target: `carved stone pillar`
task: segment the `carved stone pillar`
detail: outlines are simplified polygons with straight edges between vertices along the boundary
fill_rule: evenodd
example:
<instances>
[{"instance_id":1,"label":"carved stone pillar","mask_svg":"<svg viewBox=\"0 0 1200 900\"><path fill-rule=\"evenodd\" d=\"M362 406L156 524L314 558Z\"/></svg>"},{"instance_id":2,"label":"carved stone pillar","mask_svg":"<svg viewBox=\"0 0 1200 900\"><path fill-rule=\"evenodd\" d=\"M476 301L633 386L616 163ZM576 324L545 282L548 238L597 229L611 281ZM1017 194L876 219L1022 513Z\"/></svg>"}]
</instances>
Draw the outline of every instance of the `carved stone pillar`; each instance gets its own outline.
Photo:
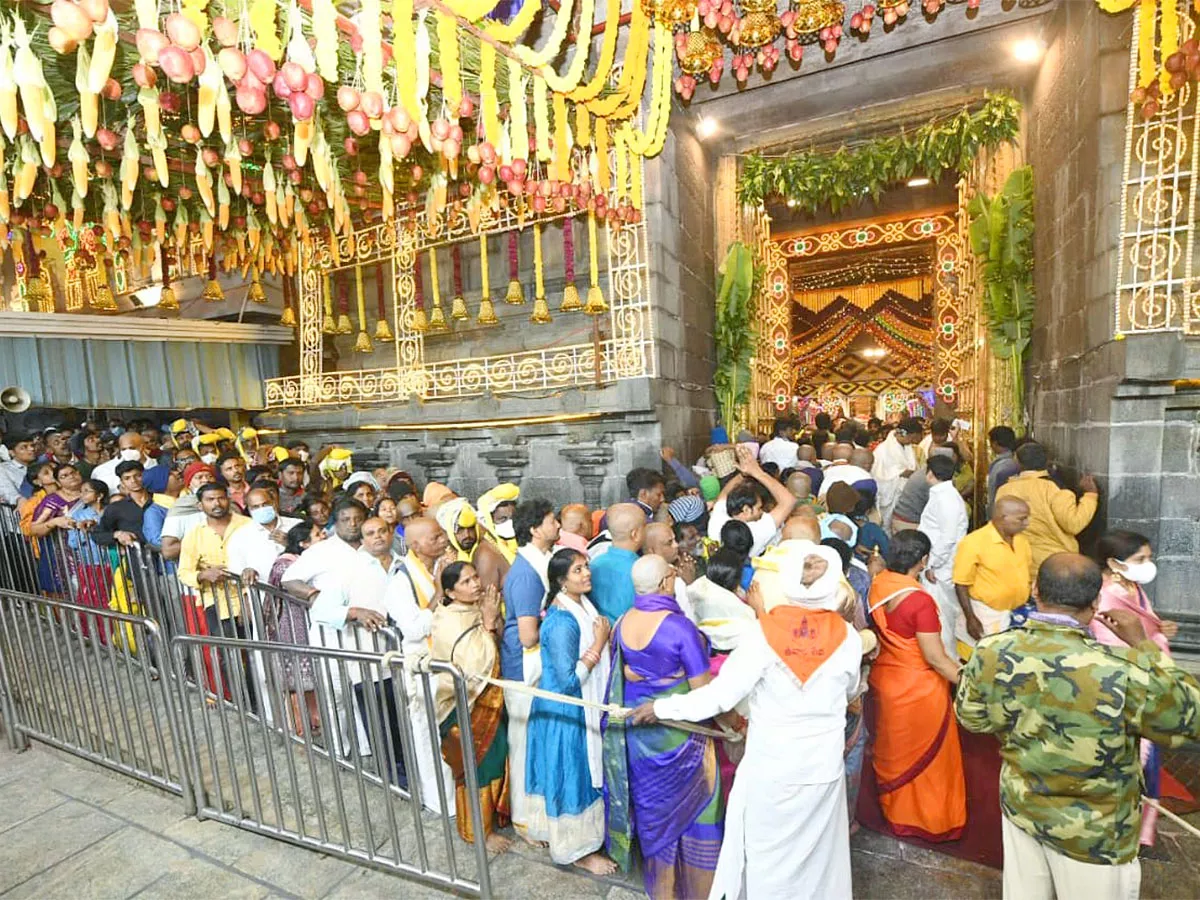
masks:
<instances>
[{"instance_id":1,"label":"carved stone pillar","mask_svg":"<svg viewBox=\"0 0 1200 900\"><path fill-rule=\"evenodd\" d=\"M601 507L601 491L604 479L615 456L610 440L602 438L597 443L570 446L560 450L560 454L572 463L575 473L582 485L584 502L593 509Z\"/></svg>"},{"instance_id":2,"label":"carved stone pillar","mask_svg":"<svg viewBox=\"0 0 1200 900\"><path fill-rule=\"evenodd\" d=\"M497 483L512 483L519 486L523 476L523 472L530 462L528 447L522 442L511 445L503 445L490 450L483 451L478 455L496 470Z\"/></svg>"},{"instance_id":3,"label":"carved stone pillar","mask_svg":"<svg viewBox=\"0 0 1200 900\"><path fill-rule=\"evenodd\" d=\"M427 482L435 481L444 484L448 484L451 471L457 460L457 450L452 446L441 447L434 446L412 453L409 458L424 470Z\"/></svg>"}]
</instances>

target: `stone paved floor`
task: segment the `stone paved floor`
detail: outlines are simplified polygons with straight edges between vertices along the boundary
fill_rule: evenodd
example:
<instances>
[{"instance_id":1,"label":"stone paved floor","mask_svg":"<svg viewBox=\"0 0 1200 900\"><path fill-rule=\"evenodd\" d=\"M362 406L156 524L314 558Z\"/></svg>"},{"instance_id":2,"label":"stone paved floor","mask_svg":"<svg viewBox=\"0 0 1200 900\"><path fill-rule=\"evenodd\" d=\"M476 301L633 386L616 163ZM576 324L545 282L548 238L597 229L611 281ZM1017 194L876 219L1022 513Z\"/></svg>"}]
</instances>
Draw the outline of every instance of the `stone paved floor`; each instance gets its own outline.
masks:
<instances>
[{"instance_id":1,"label":"stone paved floor","mask_svg":"<svg viewBox=\"0 0 1200 900\"><path fill-rule=\"evenodd\" d=\"M107 898L276 897L331 898L437 897L445 895L399 878L213 822L202 822L184 814L179 800L37 745L21 755L0 748L0 899L35 898L39 900ZM1000 873L863 831L853 839L855 895L861 898L987 898L1000 896ZM597 898L633 900L642 895L621 884L561 870L520 847L493 862L491 872L498 898ZM1143 897L1200 898L1200 839L1178 836L1178 828L1165 827L1172 862L1144 864Z\"/></svg>"}]
</instances>

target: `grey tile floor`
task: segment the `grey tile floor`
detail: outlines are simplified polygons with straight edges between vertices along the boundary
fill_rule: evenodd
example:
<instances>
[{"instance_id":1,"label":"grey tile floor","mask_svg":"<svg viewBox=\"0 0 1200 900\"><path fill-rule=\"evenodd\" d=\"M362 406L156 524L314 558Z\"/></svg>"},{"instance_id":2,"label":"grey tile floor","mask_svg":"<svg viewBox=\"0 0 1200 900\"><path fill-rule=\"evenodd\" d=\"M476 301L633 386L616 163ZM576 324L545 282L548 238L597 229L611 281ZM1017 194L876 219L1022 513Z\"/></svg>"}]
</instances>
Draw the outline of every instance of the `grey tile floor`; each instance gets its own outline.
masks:
<instances>
[{"instance_id":1,"label":"grey tile floor","mask_svg":"<svg viewBox=\"0 0 1200 900\"><path fill-rule=\"evenodd\" d=\"M0 898L103 900L110 898L329 898L440 897L444 893L386 874L224 825L187 816L178 800L38 745L20 755L0 748ZM989 898L1000 896L999 872L899 843L863 830L852 840L855 894L859 898ZM532 850L520 846L491 863L495 895L502 898L598 898L632 900L643 895L629 886L560 869ZM1200 841L1167 824L1163 828L1171 862L1147 862L1143 867L1143 897L1200 898Z\"/></svg>"}]
</instances>

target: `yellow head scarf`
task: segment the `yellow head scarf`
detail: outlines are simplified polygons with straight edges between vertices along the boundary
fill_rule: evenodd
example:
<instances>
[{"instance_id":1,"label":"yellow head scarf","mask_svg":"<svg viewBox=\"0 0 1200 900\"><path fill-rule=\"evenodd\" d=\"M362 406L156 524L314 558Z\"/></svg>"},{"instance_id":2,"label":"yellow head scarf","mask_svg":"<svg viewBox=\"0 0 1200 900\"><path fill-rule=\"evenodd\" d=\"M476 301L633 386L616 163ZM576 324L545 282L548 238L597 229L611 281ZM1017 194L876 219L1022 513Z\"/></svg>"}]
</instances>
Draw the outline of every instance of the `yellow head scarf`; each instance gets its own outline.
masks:
<instances>
[{"instance_id":1,"label":"yellow head scarf","mask_svg":"<svg viewBox=\"0 0 1200 900\"><path fill-rule=\"evenodd\" d=\"M518 485L506 483L497 486L479 497L477 504L479 522L485 533L486 538L498 547L510 564L514 561L517 551L517 543L515 538L504 538L496 533L496 526L492 518L495 508L504 503L514 503L519 499L520 491Z\"/></svg>"},{"instance_id":2,"label":"yellow head scarf","mask_svg":"<svg viewBox=\"0 0 1200 900\"><path fill-rule=\"evenodd\" d=\"M441 503L436 509L435 518L438 523L447 534L450 544L457 552L459 561L471 562L474 552L474 546L470 552L463 549L456 539L455 533L460 528L466 528L477 527L478 522L475 512L467 500L463 498L455 498Z\"/></svg>"},{"instance_id":3,"label":"yellow head scarf","mask_svg":"<svg viewBox=\"0 0 1200 900\"><path fill-rule=\"evenodd\" d=\"M352 452L346 448L335 447L324 457L318 467L321 474L330 485L336 489L348 475L352 466Z\"/></svg>"}]
</instances>

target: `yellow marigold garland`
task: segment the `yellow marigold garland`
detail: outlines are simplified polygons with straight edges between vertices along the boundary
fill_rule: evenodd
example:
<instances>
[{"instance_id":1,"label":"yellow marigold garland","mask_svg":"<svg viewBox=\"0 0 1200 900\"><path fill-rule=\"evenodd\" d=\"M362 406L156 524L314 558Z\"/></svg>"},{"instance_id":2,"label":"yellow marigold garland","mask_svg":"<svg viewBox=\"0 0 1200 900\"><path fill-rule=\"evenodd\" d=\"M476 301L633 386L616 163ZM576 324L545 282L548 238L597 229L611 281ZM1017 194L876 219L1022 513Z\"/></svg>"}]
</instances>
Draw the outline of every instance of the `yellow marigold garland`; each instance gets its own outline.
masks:
<instances>
[{"instance_id":1,"label":"yellow marigold garland","mask_svg":"<svg viewBox=\"0 0 1200 900\"><path fill-rule=\"evenodd\" d=\"M545 66L542 73L549 87L556 92L568 92L574 90L579 84L585 72L592 38L591 32L595 14L596 0L581 0L578 30L575 41L575 51L567 70L561 77L548 62ZM518 45L516 50L519 54L528 49L525 45Z\"/></svg>"},{"instance_id":2,"label":"yellow marigold garland","mask_svg":"<svg viewBox=\"0 0 1200 900\"><path fill-rule=\"evenodd\" d=\"M641 156L655 156L660 152L665 141L668 120L670 111L673 40L670 29L660 27L656 31L654 58L653 83L647 120L647 126L644 133L630 125L625 136L626 142L631 150Z\"/></svg>"},{"instance_id":3,"label":"yellow marigold garland","mask_svg":"<svg viewBox=\"0 0 1200 900\"><path fill-rule=\"evenodd\" d=\"M529 153L526 89L527 81L524 68L515 59L507 58L509 85L509 136L511 147L511 158L516 159L528 159Z\"/></svg>"},{"instance_id":4,"label":"yellow marigold garland","mask_svg":"<svg viewBox=\"0 0 1200 900\"><path fill-rule=\"evenodd\" d=\"M393 0L392 7L394 48L393 53L395 60L416 60L416 37L414 27L414 0ZM395 68L398 97L401 104L410 117L415 120L422 117L418 99L416 65L401 65L397 64Z\"/></svg>"},{"instance_id":5,"label":"yellow marigold garland","mask_svg":"<svg viewBox=\"0 0 1200 900\"><path fill-rule=\"evenodd\" d=\"M496 48L487 41L481 41L480 46L480 92L481 112L486 140L498 147L501 141L502 130L498 95L496 87Z\"/></svg>"},{"instance_id":6,"label":"yellow marigold garland","mask_svg":"<svg viewBox=\"0 0 1200 900\"><path fill-rule=\"evenodd\" d=\"M619 113L631 100L634 110L640 101L644 87L650 42L650 18L640 13L640 4L634 4L625 58L625 64L615 92L607 96L588 101L588 109L595 117L628 118L629 112Z\"/></svg>"},{"instance_id":7,"label":"yellow marigold garland","mask_svg":"<svg viewBox=\"0 0 1200 900\"><path fill-rule=\"evenodd\" d=\"M555 15L555 21L549 36L541 49L536 51L523 44L514 47L515 52L522 62L535 69L547 66L560 54L567 32L572 20L574 8L574 0L564 0Z\"/></svg>"},{"instance_id":8,"label":"yellow marigold garland","mask_svg":"<svg viewBox=\"0 0 1200 900\"><path fill-rule=\"evenodd\" d=\"M452 16L438 11L436 15L439 54L442 77L442 88L444 100L450 108L449 113L452 118L456 118L462 98L461 77L459 63L459 49L457 35L457 20Z\"/></svg>"},{"instance_id":9,"label":"yellow marigold garland","mask_svg":"<svg viewBox=\"0 0 1200 900\"><path fill-rule=\"evenodd\" d=\"M585 102L595 99L607 84L615 56L617 41L620 31L619 27L610 27L610 23L619 23L621 4L621 0L607 0L606 9L604 34L599 58L592 76L588 82L575 88L568 96L573 102ZM640 3L634 3L632 13L635 18L644 17Z\"/></svg>"},{"instance_id":10,"label":"yellow marigold garland","mask_svg":"<svg viewBox=\"0 0 1200 900\"><path fill-rule=\"evenodd\" d=\"M542 0L526 0L508 24L494 21L488 23L485 28L485 33L499 41L511 43L521 36L530 26L537 15L541 10L543 5Z\"/></svg>"},{"instance_id":11,"label":"yellow marigold garland","mask_svg":"<svg viewBox=\"0 0 1200 900\"><path fill-rule=\"evenodd\" d=\"M550 161L552 157L549 116L549 103L546 84L544 79L534 76L532 80L532 87L534 103L535 135L535 148L537 159L544 162Z\"/></svg>"},{"instance_id":12,"label":"yellow marigold garland","mask_svg":"<svg viewBox=\"0 0 1200 900\"><path fill-rule=\"evenodd\" d=\"M555 176L559 181L570 181L570 157L571 143L568 136L568 117L565 95L556 92L553 96L554 126L554 137L553 141Z\"/></svg>"}]
</instances>

